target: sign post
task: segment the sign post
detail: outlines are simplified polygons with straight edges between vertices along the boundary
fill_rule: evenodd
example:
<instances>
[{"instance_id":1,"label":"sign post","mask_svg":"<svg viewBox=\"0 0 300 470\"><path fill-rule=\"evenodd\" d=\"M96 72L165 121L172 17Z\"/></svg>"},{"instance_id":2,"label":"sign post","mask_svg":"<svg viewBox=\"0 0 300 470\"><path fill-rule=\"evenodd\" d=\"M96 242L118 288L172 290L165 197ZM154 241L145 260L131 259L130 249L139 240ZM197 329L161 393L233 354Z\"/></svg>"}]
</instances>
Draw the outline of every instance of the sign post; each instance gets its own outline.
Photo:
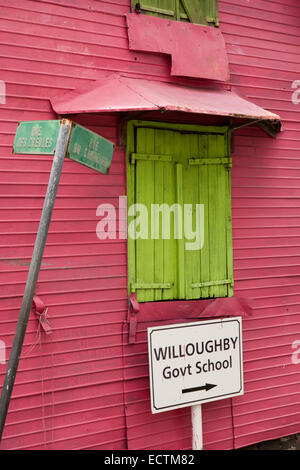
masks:
<instances>
[{"instance_id":1,"label":"sign post","mask_svg":"<svg viewBox=\"0 0 300 470\"><path fill-rule=\"evenodd\" d=\"M191 412L192 430L193 434L192 449L195 450L201 450L203 449L203 445L202 418L202 406L200 405L195 405L191 407Z\"/></svg>"},{"instance_id":2,"label":"sign post","mask_svg":"<svg viewBox=\"0 0 300 470\"><path fill-rule=\"evenodd\" d=\"M202 428L201 404L244 394L243 392L242 343L241 334L241 316L223 319L215 319L197 322L170 325L148 328L148 340L151 406L152 414L189 406L193 408L191 410L193 429L193 448L197 449L202 448Z\"/></svg>"},{"instance_id":3,"label":"sign post","mask_svg":"<svg viewBox=\"0 0 300 470\"><path fill-rule=\"evenodd\" d=\"M56 144L56 148L46 195L34 248L23 298L11 353L9 359L1 396L0 401L0 439L1 439L16 374L31 307L41 263L56 196L63 164L71 129L71 122L64 119L60 125Z\"/></svg>"},{"instance_id":4,"label":"sign post","mask_svg":"<svg viewBox=\"0 0 300 470\"><path fill-rule=\"evenodd\" d=\"M29 154L54 155L52 167L32 257L24 293L13 344L8 363L0 400L0 440L1 440L17 370L26 330L42 259L61 174L64 160L66 155L75 160L92 168L101 173L108 174L114 148L114 144L94 133L80 126L79 137L77 131L72 139L72 129L76 129L76 125L68 119L53 121L25 121L19 123L14 142L13 152L20 154ZM70 149L67 155L68 145Z\"/></svg>"}]
</instances>

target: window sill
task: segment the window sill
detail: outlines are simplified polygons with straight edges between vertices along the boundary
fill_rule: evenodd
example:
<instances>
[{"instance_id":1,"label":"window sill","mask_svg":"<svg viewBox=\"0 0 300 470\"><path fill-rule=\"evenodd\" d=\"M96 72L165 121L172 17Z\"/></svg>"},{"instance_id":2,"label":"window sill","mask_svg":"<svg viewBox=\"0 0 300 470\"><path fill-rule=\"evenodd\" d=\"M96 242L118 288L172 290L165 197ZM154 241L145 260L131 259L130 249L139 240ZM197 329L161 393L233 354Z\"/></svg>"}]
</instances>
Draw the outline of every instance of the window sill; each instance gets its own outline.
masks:
<instances>
[{"instance_id":1,"label":"window sill","mask_svg":"<svg viewBox=\"0 0 300 470\"><path fill-rule=\"evenodd\" d=\"M147 302L139 303L136 300L135 294L131 294L129 299L128 320L128 341L131 345L136 342L137 323L151 323L164 322L168 321L174 323L186 322L188 320L198 320L212 318L232 317L236 316L247 317L252 315L252 308L250 304L250 299L244 298L234 297L211 299L187 300Z\"/></svg>"}]
</instances>

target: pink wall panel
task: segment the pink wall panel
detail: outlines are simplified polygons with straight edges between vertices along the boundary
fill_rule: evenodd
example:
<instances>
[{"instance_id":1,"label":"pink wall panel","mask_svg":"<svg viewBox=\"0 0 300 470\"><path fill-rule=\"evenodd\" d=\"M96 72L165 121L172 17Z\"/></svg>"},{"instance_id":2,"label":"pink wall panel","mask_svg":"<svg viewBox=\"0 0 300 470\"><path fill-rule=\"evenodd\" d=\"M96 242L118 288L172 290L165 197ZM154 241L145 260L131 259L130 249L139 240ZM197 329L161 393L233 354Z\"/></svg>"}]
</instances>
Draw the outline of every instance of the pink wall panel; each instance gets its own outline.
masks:
<instances>
[{"instance_id":1,"label":"pink wall panel","mask_svg":"<svg viewBox=\"0 0 300 470\"><path fill-rule=\"evenodd\" d=\"M231 63L231 81L234 90L256 103L281 115L284 131L273 141L254 131L244 130L237 133L234 143L233 154L232 203L234 260L235 293L253 299L254 317L243 322L245 396L234 398L234 430L236 447L283 436L299 431L300 425L298 401L300 368L293 355L295 342L300 339L299 277L300 273L299 202L299 164L298 115L300 108L292 102L293 82L299 78L299 17L300 9L296 1L272 2L271 10L261 1L248 2L231 0L220 2L220 18Z\"/></svg>"},{"instance_id":2,"label":"pink wall panel","mask_svg":"<svg viewBox=\"0 0 300 470\"><path fill-rule=\"evenodd\" d=\"M123 151L117 148L109 176L105 177L69 161L65 162L36 292L47 306L53 333L50 338L39 332L37 318L31 313L1 448L6 449L87 449L91 448L122 449L125 444L124 410L122 391L122 322L126 313L126 244L124 240L100 241L96 235L97 216L96 209L100 203L118 204L118 196L126 193ZM0 113L1 126L0 161L1 172L0 219L0 304L1 316L0 339L5 340L8 356L12 342L51 166L52 157L11 156L11 147L18 120L55 119L49 101L49 96L78 86L88 79L95 79L103 66L115 68L109 62L109 56L118 68L127 67L126 34L119 5L114 15L102 9L89 13L79 1L77 9L46 2L17 1L1 6L0 24L1 50L1 78L6 84L6 104L1 106ZM116 141L116 116L110 116L103 119L99 116L81 123L111 140ZM1 385L6 366L0 364Z\"/></svg>"},{"instance_id":3,"label":"pink wall panel","mask_svg":"<svg viewBox=\"0 0 300 470\"><path fill-rule=\"evenodd\" d=\"M126 173L124 151L117 139L117 115L100 115L74 119L118 144L109 176L100 175L71 161L65 162L37 289L37 293L47 305L53 335L49 337L39 332L37 318L31 313L1 449L90 449L159 448L162 444L157 435L160 425L164 435L169 435L168 448L190 449L191 430L188 410L153 418L149 411L146 344L142 325L139 345L142 363L137 376L127 375L128 346L124 334L127 304L127 240L100 241L96 235L96 208L103 202L118 205L118 196L126 194ZM203 406L204 446L208 449L230 449L300 431L299 401L300 383L300 366L295 345L300 339L300 210L299 117L300 105L292 102L293 82L300 79L300 7L296 0L266 2L262 0L219 0L220 28L224 36L230 64L231 79L229 84L235 92L282 117L284 131L274 140L256 128L237 130L233 142L232 199L235 295L251 298L254 308L253 317L243 320L245 395ZM103 72L123 72L135 77L163 80L170 80L170 60L163 55L129 51L125 19L130 7L130 0L90 0L89 5L82 0L50 1L12 0L8 3L0 0L0 78L6 85L6 104L0 104L0 339L6 342L8 357L12 343L51 165L52 157L12 156L11 149L18 120L55 119L49 101L51 97L98 79ZM6 366L0 363L0 386L3 381ZM201 85L201 81L191 80L192 84Z\"/></svg>"}]
</instances>

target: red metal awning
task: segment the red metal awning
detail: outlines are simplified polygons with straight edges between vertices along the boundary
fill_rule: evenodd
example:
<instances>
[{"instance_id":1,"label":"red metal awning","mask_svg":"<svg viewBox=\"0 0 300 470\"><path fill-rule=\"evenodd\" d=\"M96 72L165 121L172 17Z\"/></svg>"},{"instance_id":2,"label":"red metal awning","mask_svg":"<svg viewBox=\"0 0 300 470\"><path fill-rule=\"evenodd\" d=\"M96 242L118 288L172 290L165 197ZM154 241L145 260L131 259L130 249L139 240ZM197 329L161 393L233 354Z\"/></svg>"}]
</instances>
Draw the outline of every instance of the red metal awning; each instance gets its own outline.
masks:
<instances>
[{"instance_id":1,"label":"red metal awning","mask_svg":"<svg viewBox=\"0 0 300 470\"><path fill-rule=\"evenodd\" d=\"M136 111L175 111L236 118L251 121L257 121L262 124L266 131L271 130L274 135L280 130L280 117L244 99L232 91L217 89L210 89L190 87L158 81L151 81L143 79L131 78L117 74L111 74L100 80L88 85L81 89L77 89L52 99L51 103L54 110L57 114L62 115L85 113L123 112Z\"/></svg>"}]
</instances>

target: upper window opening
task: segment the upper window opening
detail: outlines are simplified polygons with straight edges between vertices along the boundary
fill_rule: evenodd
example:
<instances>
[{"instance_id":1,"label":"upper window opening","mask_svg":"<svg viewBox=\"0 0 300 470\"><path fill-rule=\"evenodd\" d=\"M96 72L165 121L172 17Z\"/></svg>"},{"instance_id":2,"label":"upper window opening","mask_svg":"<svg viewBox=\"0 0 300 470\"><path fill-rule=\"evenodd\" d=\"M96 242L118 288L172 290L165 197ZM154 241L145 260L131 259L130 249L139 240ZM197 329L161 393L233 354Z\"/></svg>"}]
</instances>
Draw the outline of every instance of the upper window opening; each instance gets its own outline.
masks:
<instances>
[{"instance_id":1,"label":"upper window opening","mask_svg":"<svg viewBox=\"0 0 300 470\"><path fill-rule=\"evenodd\" d=\"M156 16L171 20L195 23L195 24L219 26L218 13L218 4L217 0L145 0L141 1L137 0L132 0L131 3L133 12Z\"/></svg>"},{"instance_id":2,"label":"upper window opening","mask_svg":"<svg viewBox=\"0 0 300 470\"><path fill-rule=\"evenodd\" d=\"M129 293L136 292L138 302L186 299L202 299L222 297L231 297L233 293L233 267L232 254L230 178L231 160L229 156L228 127L209 127L161 124L137 121L131 121L128 125L128 139L127 143L128 159L127 189L128 193L128 247Z\"/></svg>"}]
</instances>

